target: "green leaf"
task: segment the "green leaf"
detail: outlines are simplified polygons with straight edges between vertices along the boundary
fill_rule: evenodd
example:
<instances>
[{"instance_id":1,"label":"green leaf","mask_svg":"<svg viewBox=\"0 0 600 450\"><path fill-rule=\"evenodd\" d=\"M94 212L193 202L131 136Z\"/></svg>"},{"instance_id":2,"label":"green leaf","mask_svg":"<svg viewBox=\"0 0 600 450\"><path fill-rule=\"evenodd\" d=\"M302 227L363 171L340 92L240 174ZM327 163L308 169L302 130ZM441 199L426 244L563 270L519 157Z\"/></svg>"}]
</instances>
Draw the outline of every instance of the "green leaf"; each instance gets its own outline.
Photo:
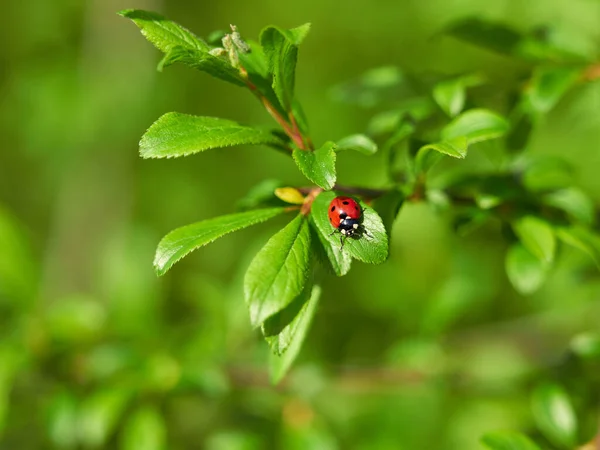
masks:
<instances>
[{"instance_id":1,"label":"green leaf","mask_svg":"<svg viewBox=\"0 0 600 450\"><path fill-rule=\"evenodd\" d=\"M481 83L481 78L475 75L467 75L439 82L434 87L432 93L434 99L443 111L451 117L453 117L460 113L464 107L466 96L466 89L467 87L476 85Z\"/></svg>"},{"instance_id":2,"label":"green leaf","mask_svg":"<svg viewBox=\"0 0 600 450\"><path fill-rule=\"evenodd\" d=\"M78 418L78 408L76 396L65 390L53 396L48 409L48 432L49 438L55 448L63 449L76 448L81 433L79 429Z\"/></svg>"},{"instance_id":3,"label":"green leaf","mask_svg":"<svg viewBox=\"0 0 600 450\"><path fill-rule=\"evenodd\" d=\"M250 127L240 125L233 121L217 118L196 116L172 112L162 116L149 128L140 141L140 155L144 158L165 158L184 156L210 149L219 148L236 145L259 144L281 145L282 141L270 132Z\"/></svg>"},{"instance_id":4,"label":"green leaf","mask_svg":"<svg viewBox=\"0 0 600 450\"><path fill-rule=\"evenodd\" d=\"M577 419L570 399L568 395L561 386L553 383L546 383L539 386L534 392L532 398L532 409L534 418L539 428L549 440L559 447L567 449L571 449L575 447L577 442Z\"/></svg>"},{"instance_id":5,"label":"green leaf","mask_svg":"<svg viewBox=\"0 0 600 450\"><path fill-rule=\"evenodd\" d=\"M314 221L313 215L310 215L310 222L314 245L317 246L317 255L319 256L323 255L322 259L326 259L327 267L332 269L333 273L338 276L343 276L347 274L351 267L352 258L348 253L339 251L339 241L334 243L327 239L327 237L320 233L318 228Z\"/></svg>"},{"instance_id":6,"label":"green leaf","mask_svg":"<svg viewBox=\"0 0 600 450\"><path fill-rule=\"evenodd\" d=\"M565 243L582 251L592 258L598 267L600 268L600 237L584 227L561 227L556 230L556 234L559 239Z\"/></svg>"},{"instance_id":7,"label":"green leaf","mask_svg":"<svg viewBox=\"0 0 600 450\"><path fill-rule=\"evenodd\" d=\"M581 333L573 338L570 344L571 349L578 357L586 359L593 359L600 360L600 332L589 332Z\"/></svg>"},{"instance_id":8,"label":"green leaf","mask_svg":"<svg viewBox=\"0 0 600 450\"><path fill-rule=\"evenodd\" d=\"M335 151L336 145L334 142L326 142L323 146L316 150L312 151L296 149L293 152L293 157L297 165L301 171L308 179L316 184L323 189L328 190L334 186L336 179L335 163L336 159L336 155Z\"/></svg>"},{"instance_id":9,"label":"green leaf","mask_svg":"<svg viewBox=\"0 0 600 450\"><path fill-rule=\"evenodd\" d=\"M100 447L107 443L112 434L115 430L131 396L131 392L121 389L116 389L110 388L93 394L84 401L78 414L79 422L79 431L80 439L86 447Z\"/></svg>"},{"instance_id":10,"label":"green leaf","mask_svg":"<svg viewBox=\"0 0 600 450\"><path fill-rule=\"evenodd\" d=\"M157 48L166 54L158 66L159 70L176 62L180 62L191 67L204 71L216 77L240 86L245 86L245 81L241 76L238 69L232 67L228 60L210 54L211 47L188 30L156 13L140 10L129 9L118 13L123 16L131 19L140 29L143 35Z\"/></svg>"},{"instance_id":11,"label":"green leaf","mask_svg":"<svg viewBox=\"0 0 600 450\"><path fill-rule=\"evenodd\" d=\"M246 82L241 76L239 70L231 65L229 61L223 58L215 56L209 53L204 51L177 46L170 49L159 63L158 70L161 71L166 67L176 63L181 63L187 66L207 73L214 77L239 86L246 86Z\"/></svg>"},{"instance_id":12,"label":"green leaf","mask_svg":"<svg viewBox=\"0 0 600 450\"><path fill-rule=\"evenodd\" d=\"M299 215L287 225L287 226L273 236L254 258L246 272L244 284L245 298L250 311L250 321L254 327L261 325L266 319L287 307L302 292L309 274L311 262L310 233L308 222L303 215Z\"/></svg>"},{"instance_id":13,"label":"green leaf","mask_svg":"<svg viewBox=\"0 0 600 450\"><path fill-rule=\"evenodd\" d=\"M590 197L586 195L583 191L573 187L559 190L546 195L543 198L544 204L554 206L563 210L574 220L586 225L591 225L595 217L594 204Z\"/></svg>"},{"instance_id":14,"label":"green leaf","mask_svg":"<svg viewBox=\"0 0 600 450\"><path fill-rule=\"evenodd\" d=\"M340 140L336 143L336 151L347 150L353 150L357 151L366 155L371 155L377 152L378 148L376 143L372 141L369 137L363 134L357 134L348 136Z\"/></svg>"},{"instance_id":15,"label":"green leaf","mask_svg":"<svg viewBox=\"0 0 600 450\"><path fill-rule=\"evenodd\" d=\"M442 129L442 139L445 141L461 137L466 137L468 145L478 142L494 139L503 136L509 129L509 125L506 119L499 115L491 111L484 109L471 109L458 116Z\"/></svg>"},{"instance_id":16,"label":"green leaf","mask_svg":"<svg viewBox=\"0 0 600 450\"><path fill-rule=\"evenodd\" d=\"M504 25L483 20L479 18L474 17L462 20L451 25L443 32L454 37L477 46L500 53L509 55L514 53L517 49L523 37L523 36L512 29Z\"/></svg>"},{"instance_id":17,"label":"green leaf","mask_svg":"<svg viewBox=\"0 0 600 450\"><path fill-rule=\"evenodd\" d=\"M466 137L461 137L450 140L426 145L419 148L415 157L415 173L425 173L438 162L441 160L443 155L446 155L462 159L466 156L468 145Z\"/></svg>"},{"instance_id":18,"label":"green leaf","mask_svg":"<svg viewBox=\"0 0 600 450\"><path fill-rule=\"evenodd\" d=\"M316 285L309 291L311 297L303 303L302 308L292 321L275 337L268 337L267 340L273 349L283 349L283 351L277 352L271 355L269 369L271 382L275 384L279 382L287 372L299 353L313 318L316 310L321 293L321 287Z\"/></svg>"},{"instance_id":19,"label":"green leaf","mask_svg":"<svg viewBox=\"0 0 600 450\"><path fill-rule=\"evenodd\" d=\"M124 17L131 19L140 29L143 35L158 49L167 54L173 47L180 47L193 50L207 52L211 49L207 44L192 33L192 32L156 13L142 10L128 9L119 12L118 14Z\"/></svg>"},{"instance_id":20,"label":"green leaf","mask_svg":"<svg viewBox=\"0 0 600 450\"><path fill-rule=\"evenodd\" d=\"M538 446L526 436L517 432L507 431L500 431L485 434L481 440L484 445L491 450L541 450Z\"/></svg>"},{"instance_id":21,"label":"green leaf","mask_svg":"<svg viewBox=\"0 0 600 450\"><path fill-rule=\"evenodd\" d=\"M315 199L311 208L311 213L318 231L335 247L337 245L339 251L346 252L354 258L367 263L375 264L379 264L385 261L388 256L388 240L386 231L381 218L377 214L373 209L360 202L363 212L363 217L362 228L374 237L370 238L363 233L355 238L346 238L343 250L339 250L340 246L340 233L331 234L334 230L329 221L328 214L329 205L336 196L335 192L321 192Z\"/></svg>"},{"instance_id":22,"label":"green leaf","mask_svg":"<svg viewBox=\"0 0 600 450\"><path fill-rule=\"evenodd\" d=\"M531 294L538 290L544 282L548 273L548 265L532 254L521 244L514 244L507 252L505 264L508 277L515 289L520 293L526 295Z\"/></svg>"},{"instance_id":23,"label":"green leaf","mask_svg":"<svg viewBox=\"0 0 600 450\"><path fill-rule=\"evenodd\" d=\"M551 226L543 220L533 216L525 216L513 222L512 226L515 232L526 249L543 262L547 264L553 262L556 244L555 234Z\"/></svg>"},{"instance_id":24,"label":"green leaf","mask_svg":"<svg viewBox=\"0 0 600 450\"><path fill-rule=\"evenodd\" d=\"M269 70L273 77L273 88L280 102L287 111L290 111L294 97L295 73L298 51L298 47L310 29L310 24L306 24L290 30L282 30L274 26L270 26L263 29L260 35L260 42L266 55L269 66Z\"/></svg>"},{"instance_id":25,"label":"green leaf","mask_svg":"<svg viewBox=\"0 0 600 450\"><path fill-rule=\"evenodd\" d=\"M525 93L525 99L529 107L537 113L545 114L551 110L571 87L577 82L580 77L580 68L574 67L537 67L534 71L532 78L528 84Z\"/></svg>"},{"instance_id":26,"label":"green leaf","mask_svg":"<svg viewBox=\"0 0 600 450\"><path fill-rule=\"evenodd\" d=\"M167 437L167 427L164 418L156 407L152 406L146 406L137 410L127 418L121 438L120 445L120 450L137 450L141 449L148 450L164 450L166 447Z\"/></svg>"},{"instance_id":27,"label":"green leaf","mask_svg":"<svg viewBox=\"0 0 600 450\"><path fill-rule=\"evenodd\" d=\"M175 229L166 235L159 243L154 260L154 266L158 275L163 275L178 261L192 251L209 243L226 234L267 220L285 212L288 208L282 207L248 211L214 218L199 222Z\"/></svg>"}]
</instances>

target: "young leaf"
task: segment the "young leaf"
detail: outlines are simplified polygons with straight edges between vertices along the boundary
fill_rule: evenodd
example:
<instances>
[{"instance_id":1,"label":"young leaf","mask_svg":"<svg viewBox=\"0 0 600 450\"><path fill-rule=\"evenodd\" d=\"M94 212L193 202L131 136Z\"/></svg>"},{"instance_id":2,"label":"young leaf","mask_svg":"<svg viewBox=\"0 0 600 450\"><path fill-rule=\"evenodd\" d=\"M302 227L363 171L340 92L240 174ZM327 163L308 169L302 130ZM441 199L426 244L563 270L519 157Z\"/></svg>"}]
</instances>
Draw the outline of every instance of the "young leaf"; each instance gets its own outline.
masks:
<instances>
[{"instance_id":1,"label":"young leaf","mask_svg":"<svg viewBox=\"0 0 600 450\"><path fill-rule=\"evenodd\" d=\"M79 434L83 444L87 447L94 448L102 446L106 443L117 426L131 396L132 392L122 389L108 389L94 393L84 401L79 412Z\"/></svg>"},{"instance_id":2,"label":"young leaf","mask_svg":"<svg viewBox=\"0 0 600 450\"><path fill-rule=\"evenodd\" d=\"M120 448L124 450L136 450L140 449L149 450L162 450L166 448L166 444L167 426L164 419L159 410L152 406L145 406L130 414L125 423L123 431L121 435L121 444Z\"/></svg>"},{"instance_id":3,"label":"young leaf","mask_svg":"<svg viewBox=\"0 0 600 450\"><path fill-rule=\"evenodd\" d=\"M299 205L303 204L305 199L304 195L297 189L292 187L279 187L274 190L274 195L281 200L287 203Z\"/></svg>"},{"instance_id":4,"label":"young leaf","mask_svg":"<svg viewBox=\"0 0 600 450\"><path fill-rule=\"evenodd\" d=\"M140 10L129 9L119 12L119 14L132 20L140 29L143 35L157 48L165 53L165 57L158 65L159 70L176 62L180 62L191 67L204 71L216 77L240 86L245 86L245 82L240 75L239 70L235 68L225 59L210 54L211 47L188 30L156 13Z\"/></svg>"},{"instance_id":5,"label":"young leaf","mask_svg":"<svg viewBox=\"0 0 600 450\"><path fill-rule=\"evenodd\" d=\"M340 233L331 234L334 230L329 221L328 216L328 208L330 203L337 195L333 192L323 192L315 198L311 208L311 214L318 231L330 242L333 247L338 246L338 251L346 252L354 258L367 263L376 264L384 262L388 256L388 240L386 231L381 219L373 209L360 202L363 212L363 217L362 228L373 237L371 238L364 233L360 234L353 238L346 238L342 251L340 248Z\"/></svg>"},{"instance_id":6,"label":"young leaf","mask_svg":"<svg viewBox=\"0 0 600 450\"><path fill-rule=\"evenodd\" d=\"M509 130L509 125L506 119L499 115L491 111L484 109L471 109L458 116L442 129L442 140L450 140L461 137L466 137L469 145L474 143L497 138L502 136Z\"/></svg>"},{"instance_id":7,"label":"young leaf","mask_svg":"<svg viewBox=\"0 0 600 450\"><path fill-rule=\"evenodd\" d=\"M561 227L556 230L556 234L559 239L565 243L582 251L590 256L599 268L600 266L600 237L596 235L588 229L581 227Z\"/></svg>"},{"instance_id":8,"label":"young leaf","mask_svg":"<svg viewBox=\"0 0 600 450\"><path fill-rule=\"evenodd\" d=\"M275 384L279 382L287 372L299 353L315 313L321 293L321 286L314 285L310 291L310 297L296 316L277 336L266 339L272 347L285 348L284 352L271 354L269 369L271 382Z\"/></svg>"},{"instance_id":9,"label":"young leaf","mask_svg":"<svg viewBox=\"0 0 600 450\"><path fill-rule=\"evenodd\" d=\"M499 432L494 432L485 434L481 441L488 449L493 450L541 450L538 446L526 436L522 434L510 431L501 431Z\"/></svg>"},{"instance_id":10,"label":"young leaf","mask_svg":"<svg viewBox=\"0 0 600 450\"><path fill-rule=\"evenodd\" d=\"M167 234L159 243L154 260L154 266L158 275L163 275L178 261L192 251L209 243L226 234L267 220L285 212L288 208L282 207L274 208L260 209L218 217L199 222L176 229Z\"/></svg>"},{"instance_id":11,"label":"young leaf","mask_svg":"<svg viewBox=\"0 0 600 450\"><path fill-rule=\"evenodd\" d=\"M453 157L462 159L466 156L468 145L466 137L460 137L451 140L425 145L419 148L415 157L414 169L416 174L428 172L427 171L441 160L444 154Z\"/></svg>"},{"instance_id":12,"label":"young leaf","mask_svg":"<svg viewBox=\"0 0 600 450\"><path fill-rule=\"evenodd\" d=\"M553 262L556 244L555 234L551 226L543 220L533 216L525 216L513 222L512 226L515 232L524 246L529 251L543 262L547 264Z\"/></svg>"},{"instance_id":13,"label":"young leaf","mask_svg":"<svg viewBox=\"0 0 600 450\"><path fill-rule=\"evenodd\" d=\"M336 144L336 151L347 150L353 150L357 151L366 155L371 155L377 152L377 144L374 142L367 136L363 134L357 134L355 135L348 136L340 140Z\"/></svg>"},{"instance_id":14,"label":"young leaf","mask_svg":"<svg viewBox=\"0 0 600 450\"><path fill-rule=\"evenodd\" d=\"M508 277L515 289L522 294L526 295L534 293L544 282L548 273L548 265L533 255L521 244L514 244L507 252L505 264Z\"/></svg>"},{"instance_id":15,"label":"young leaf","mask_svg":"<svg viewBox=\"0 0 600 450\"><path fill-rule=\"evenodd\" d=\"M514 53L522 40L523 36L512 29L504 25L483 20L479 18L474 17L462 20L453 24L443 32L463 41L500 53L509 55Z\"/></svg>"},{"instance_id":16,"label":"young leaf","mask_svg":"<svg viewBox=\"0 0 600 450\"><path fill-rule=\"evenodd\" d=\"M600 333L591 331L579 334L572 339L570 345L571 350L580 358L594 360L600 360Z\"/></svg>"},{"instance_id":17,"label":"young leaf","mask_svg":"<svg viewBox=\"0 0 600 450\"><path fill-rule=\"evenodd\" d=\"M280 199L275 196L275 190L283 186L281 181L274 179L264 179L256 185L251 188L236 204L236 209L243 211L274 206L283 206Z\"/></svg>"},{"instance_id":18,"label":"young leaf","mask_svg":"<svg viewBox=\"0 0 600 450\"><path fill-rule=\"evenodd\" d=\"M118 12L118 14L124 17L131 19L140 29L143 35L158 49L165 53L176 47L206 52L210 50L209 46L190 31L179 25L156 13L142 10L129 9Z\"/></svg>"},{"instance_id":19,"label":"young leaf","mask_svg":"<svg viewBox=\"0 0 600 450\"><path fill-rule=\"evenodd\" d=\"M287 307L303 290L309 273L311 256L309 226L305 216L298 215L295 219L273 236L254 258L246 272L244 284L245 298L250 311L250 320L254 327L260 326L266 319Z\"/></svg>"},{"instance_id":20,"label":"young leaf","mask_svg":"<svg viewBox=\"0 0 600 450\"><path fill-rule=\"evenodd\" d=\"M574 220L586 225L590 225L593 223L595 214L593 200L582 191L574 187L559 190L546 195L542 198L545 204L554 206L563 210Z\"/></svg>"},{"instance_id":21,"label":"young leaf","mask_svg":"<svg viewBox=\"0 0 600 450\"><path fill-rule=\"evenodd\" d=\"M221 80L232 83L239 86L246 86L246 81L242 78L238 69L232 66L228 60L213 55L205 51L194 49L185 48L180 46L175 46L169 51L159 63L158 70L161 71L166 67L176 63L181 63L187 66L207 73Z\"/></svg>"},{"instance_id":22,"label":"young leaf","mask_svg":"<svg viewBox=\"0 0 600 450\"><path fill-rule=\"evenodd\" d=\"M297 165L303 174L310 180L325 190L329 190L334 186L336 179L335 165L336 157L335 149L337 144L331 142L327 142L320 148L313 151L309 151L297 149L293 150L293 157Z\"/></svg>"},{"instance_id":23,"label":"young leaf","mask_svg":"<svg viewBox=\"0 0 600 450\"><path fill-rule=\"evenodd\" d=\"M343 276L347 274L351 267L352 258L348 253L339 251L339 241L334 243L327 239L319 230L314 221L313 215L310 215L310 221L314 245L319 246L318 256L324 253L323 258L324 260L326 258L329 263L328 268L330 266L336 276Z\"/></svg>"},{"instance_id":24,"label":"young leaf","mask_svg":"<svg viewBox=\"0 0 600 450\"><path fill-rule=\"evenodd\" d=\"M558 446L571 449L575 447L577 442L577 419L568 395L563 388L558 385L551 383L547 383L539 386L534 392L532 398L532 405L533 415L539 428L547 438Z\"/></svg>"},{"instance_id":25,"label":"young leaf","mask_svg":"<svg viewBox=\"0 0 600 450\"><path fill-rule=\"evenodd\" d=\"M481 78L476 75L467 75L439 82L434 87L432 93L433 97L442 110L452 118L461 112L464 106L466 98L466 87L474 86L481 83Z\"/></svg>"},{"instance_id":26,"label":"young leaf","mask_svg":"<svg viewBox=\"0 0 600 450\"><path fill-rule=\"evenodd\" d=\"M272 133L268 131L240 125L233 121L217 118L196 116L172 112L162 116L149 128L140 141L140 153L143 158L164 158L184 156L210 149L236 145L255 144L282 145L282 141Z\"/></svg>"},{"instance_id":27,"label":"young leaf","mask_svg":"<svg viewBox=\"0 0 600 450\"><path fill-rule=\"evenodd\" d=\"M294 96L295 72L297 59L298 47L310 29L310 24L306 24L290 30L282 30L273 26L269 26L262 30L260 37L260 42L263 48L269 64L269 69L273 77L273 88L280 102L287 112L291 110L292 103Z\"/></svg>"},{"instance_id":28,"label":"young leaf","mask_svg":"<svg viewBox=\"0 0 600 450\"><path fill-rule=\"evenodd\" d=\"M532 77L525 92L525 99L533 110L538 113L545 113L549 112L575 83L580 77L580 69L571 67L538 67L534 72Z\"/></svg>"}]
</instances>

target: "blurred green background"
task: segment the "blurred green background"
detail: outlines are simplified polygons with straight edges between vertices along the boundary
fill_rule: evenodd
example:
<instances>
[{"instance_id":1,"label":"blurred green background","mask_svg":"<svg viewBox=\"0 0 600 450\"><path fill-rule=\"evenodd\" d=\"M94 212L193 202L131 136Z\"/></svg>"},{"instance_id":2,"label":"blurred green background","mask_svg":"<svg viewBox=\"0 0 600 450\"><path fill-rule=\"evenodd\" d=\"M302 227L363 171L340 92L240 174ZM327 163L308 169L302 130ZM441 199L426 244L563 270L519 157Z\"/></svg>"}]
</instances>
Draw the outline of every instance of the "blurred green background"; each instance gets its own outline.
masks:
<instances>
[{"instance_id":1,"label":"blurred green background","mask_svg":"<svg viewBox=\"0 0 600 450\"><path fill-rule=\"evenodd\" d=\"M418 73L450 74L473 70L508 78L520 68L516 62L436 33L451 21L471 15L501 21L521 30L548 23L581 40L575 44L600 49L600 2L594 0L386 1L251 1L193 2L182 0L31 0L4 4L0 32L0 362L0 449L91 448L156 449L479 449L482 433L498 429L532 430L528 398L533 382L557 371L573 336L600 328L600 280L584 255L565 249L545 286L532 297L519 296L509 284L504 269L505 244L498 226L487 226L464 239L453 234L448 218L423 204L406 204L394 228L390 260L380 267L355 263L348 277L323 276L324 296L299 359L280 387L270 387L267 373L268 347L250 326L243 300L242 276L253 255L283 222L276 221L231 235L189 256L160 280L153 274L152 259L158 240L174 227L231 212L250 187L269 177L294 185L307 185L289 157L265 148L236 147L175 160L141 160L137 154L137 142L150 123L169 111L224 117L250 124L274 125L259 103L245 91L178 65L159 73L154 69L161 56L129 21L115 15L122 8L141 8L160 12L202 36L234 23L245 37L254 38L268 24L290 27L312 21L312 30L301 49L296 86L317 143L363 131L374 110L338 103L332 98L330 86L356 77L370 68L392 64ZM561 155L576 167L576 183L600 202L600 82L584 84L571 91L536 130L529 152ZM346 152L337 159L340 183L378 187L385 183L382 159ZM493 171L493 161L473 152L464 164Z\"/></svg>"}]
</instances>

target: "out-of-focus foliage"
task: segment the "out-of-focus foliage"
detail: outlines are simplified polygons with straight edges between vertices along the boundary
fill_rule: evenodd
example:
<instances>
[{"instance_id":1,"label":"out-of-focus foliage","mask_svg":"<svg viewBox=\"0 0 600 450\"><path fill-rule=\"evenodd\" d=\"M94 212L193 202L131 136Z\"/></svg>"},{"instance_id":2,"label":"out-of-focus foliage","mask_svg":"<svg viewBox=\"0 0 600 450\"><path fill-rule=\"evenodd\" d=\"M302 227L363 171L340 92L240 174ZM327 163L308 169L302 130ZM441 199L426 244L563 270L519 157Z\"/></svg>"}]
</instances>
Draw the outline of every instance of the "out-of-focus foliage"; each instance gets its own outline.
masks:
<instances>
[{"instance_id":1,"label":"out-of-focus foliage","mask_svg":"<svg viewBox=\"0 0 600 450\"><path fill-rule=\"evenodd\" d=\"M598 99L600 95L597 62L600 45L600 4L591 0L469 3L403 1L365 8L364 3L312 2L270 4L167 2L40 1L8 3L0 33L0 121L4 143L0 158L0 446L8 448L238 449L291 448L423 449L582 448L598 434L600 318L596 206L600 200ZM429 171L425 202L406 201L390 234L390 259L381 267L356 262L345 279L320 274L320 290L305 291L309 305L298 318L315 316L295 367L276 389L268 381L279 376L266 370L270 350L250 326L243 298L243 275L255 254L289 218L282 218L226 237L179 263L167 276L157 280L151 264L160 237L182 225L232 213L240 198L242 209L283 205L273 190L307 183L290 158L263 147L238 147L180 160L141 160L136 145L147 126L166 111L231 119L236 122L273 126L259 104L239 88L177 66L158 74L149 69L161 58L115 11L129 6L157 10L203 35L234 22L245 35L254 36L268 22L291 28L310 21L313 26L302 47L293 89L302 102L316 143L364 132L383 146L373 157L346 151L337 156L337 182L378 187ZM434 159L423 141L443 112L456 128L473 106L510 113L506 146L514 153L508 158L497 140L476 142L504 124L476 128L465 159ZM538 214L500 221L489 213L505 202L526 201L529 194L542 199L553 219L540 223ZM450 217L448 204L462 198L476 198L461 217ZM402 193L392 191L381 210L395 210L402 201ZM435 144L456 149L451 127ZM350 261L338 261L337 271L347 273ZM271 343L295 351L295 341ZM186 55L174 52L164 65ZM271 366L286 371L284 358Z\"/></svg>"}]
</instances>

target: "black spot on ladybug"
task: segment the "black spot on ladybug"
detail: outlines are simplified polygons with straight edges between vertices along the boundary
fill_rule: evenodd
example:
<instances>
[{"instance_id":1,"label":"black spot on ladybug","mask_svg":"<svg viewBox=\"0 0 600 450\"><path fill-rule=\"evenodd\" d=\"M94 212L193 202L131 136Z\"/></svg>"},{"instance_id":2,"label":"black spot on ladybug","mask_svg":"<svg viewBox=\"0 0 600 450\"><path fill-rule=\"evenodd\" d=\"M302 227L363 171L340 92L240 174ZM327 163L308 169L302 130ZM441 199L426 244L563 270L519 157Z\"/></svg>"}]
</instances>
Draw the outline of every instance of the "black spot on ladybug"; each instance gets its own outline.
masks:
<instances>
[{"instance_id":1,"label":"black spot on ladybug","mask_svg":"<svg viewBox=\"0 0 600 450\"><path fill-rule=\"evenodd\" d=\"M339 216L340 219L345 219L347 216L348 215L344 213L340 213Z\"/></svg>"},{"instance_id":2,"label":"black spot on ladybug","mask_svg":"<svg viewBox=\"0 0 600 450\"><path fill-rule=\"evenodd\" d=\"M332 213L335 209L335 206L332 206L331 209Z\"/></svg>"},{"instance_id":3,"label":"black spot on ladybug","mask_svg":"<svg viewBox=\"0 0 600 450\"><path fill-rule=\"evenodd\" d=\"M344 201L342 202L344 205L348 205L350 203L348 201Z\"/></svg>"},{"instance_id":4,"label":"black spot on ladybug","mask_svg":"<svg viewBox=\"0 0 600 450\"><path fill-rule=\"evenodd\" d=\"M333 221L331 217L329 218L330 222L334 222Z\"/></svg>"}]
</instances>

